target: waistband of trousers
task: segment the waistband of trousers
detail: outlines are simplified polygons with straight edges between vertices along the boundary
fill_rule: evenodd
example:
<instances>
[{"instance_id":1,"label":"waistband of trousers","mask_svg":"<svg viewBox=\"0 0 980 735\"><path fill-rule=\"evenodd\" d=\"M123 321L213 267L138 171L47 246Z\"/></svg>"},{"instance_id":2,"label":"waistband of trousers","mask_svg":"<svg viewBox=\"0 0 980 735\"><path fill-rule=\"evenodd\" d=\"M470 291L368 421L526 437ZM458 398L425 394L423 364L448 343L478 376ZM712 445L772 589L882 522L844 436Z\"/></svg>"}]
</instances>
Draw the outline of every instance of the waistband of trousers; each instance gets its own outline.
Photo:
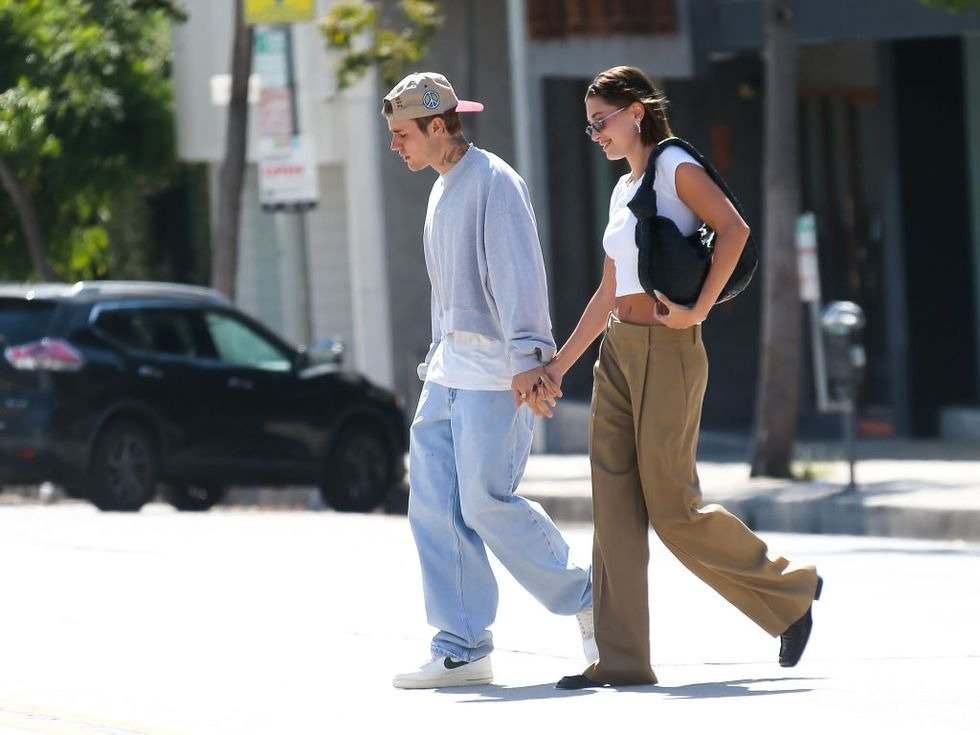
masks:
<instances>
[{"instance_id":1,"label":"waistband of trousers","mask_svg":"<svg viewBox=\"0 0 980 735\"><path fill-rule=\"evenodd\" d=\"M645 344L697 344L702 341L701 324L684 329L675 329L662 325L643 325L624 322L614 315L610 314L606 329L606 334L617 341L641 342Z\"/></svg>"}]
</instances>

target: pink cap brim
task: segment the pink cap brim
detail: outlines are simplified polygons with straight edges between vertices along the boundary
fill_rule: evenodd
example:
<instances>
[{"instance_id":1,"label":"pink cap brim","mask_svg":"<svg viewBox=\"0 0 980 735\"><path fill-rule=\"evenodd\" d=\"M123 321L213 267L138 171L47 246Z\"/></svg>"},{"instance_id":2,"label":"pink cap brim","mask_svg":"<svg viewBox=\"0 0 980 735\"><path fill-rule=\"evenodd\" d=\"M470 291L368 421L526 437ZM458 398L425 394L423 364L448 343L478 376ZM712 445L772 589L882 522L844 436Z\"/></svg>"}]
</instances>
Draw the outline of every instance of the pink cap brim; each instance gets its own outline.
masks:
<instances>
[{"instance_id":1,"label":"pink cap brim","mask_svg":"<svg viewBox=\"0 0 980 735\"><path fill-rule=\"evenodd\" d=\"M485 109L483 103L465 100L459 100L457 105L455 111L459 113L474 112L481 112Z\"/></svg>"}]
</instances>

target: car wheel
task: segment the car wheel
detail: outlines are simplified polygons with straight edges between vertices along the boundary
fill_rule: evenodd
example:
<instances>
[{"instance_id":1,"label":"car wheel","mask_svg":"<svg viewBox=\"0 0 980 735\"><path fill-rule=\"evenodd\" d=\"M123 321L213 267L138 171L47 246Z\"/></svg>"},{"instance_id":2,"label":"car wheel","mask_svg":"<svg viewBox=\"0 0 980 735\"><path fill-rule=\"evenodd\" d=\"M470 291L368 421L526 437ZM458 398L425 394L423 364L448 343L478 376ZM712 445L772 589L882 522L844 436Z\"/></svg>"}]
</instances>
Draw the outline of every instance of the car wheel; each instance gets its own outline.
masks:
<instances>
[{"instance_id":1,"label":"car wheel","mask_svg":"<svg viewBox=\"0 0 980 735\"><path fill-rule=\"evenodd\" d=\"M350 512L367 512L382 504L390 489L394 462L390 445L381 427L359 423L345 427L339 432L328 456L321 493L325 503L336 510Z\"/></svg>"},{"instance_id":2,"label":"car wheel","mask_svg":"<svg viewBox=\"0 0 980 735\"><path fill-rule=\"evenodd\" d=\"M112 423L98 439L91 466L88 497L99 509L107 511L137 511L154 497L158 478L158 462L155 444L151 435L140 423L126 420Z\"/></svg>"},{"instance_id":3,"label":"car wheel","mask_svg":"<svg viewBox=\"0 0 980 735\"><path fill-rule=\"evenodd\" d=\"M207 511L223 499L226 491L224 487L217 485L210 485L206 486L200 485L169 484L165 487L163 495L166 501L179 511Z\"/></svg>"}]
</instances>

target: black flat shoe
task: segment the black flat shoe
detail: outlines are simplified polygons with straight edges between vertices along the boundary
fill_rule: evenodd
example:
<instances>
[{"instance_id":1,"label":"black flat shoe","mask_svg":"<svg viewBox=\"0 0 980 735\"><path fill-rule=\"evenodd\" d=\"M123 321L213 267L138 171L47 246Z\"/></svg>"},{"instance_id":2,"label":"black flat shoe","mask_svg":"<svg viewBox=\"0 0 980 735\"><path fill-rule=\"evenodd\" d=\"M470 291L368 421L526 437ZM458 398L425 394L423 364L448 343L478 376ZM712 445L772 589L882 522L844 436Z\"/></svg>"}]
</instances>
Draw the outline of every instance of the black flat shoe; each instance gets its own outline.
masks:
<instances>
[{"instance_id":1,"label":"black flat shoe","mask_svg":"<svg viewBox=\"0 0 980 735\"><path fill-rule=\"evenodd\" d=\"M793 667L799 662L806 648L813 627L812 616L812 603L804 615L790 626L781 636L781 643L779 655L779 664L783 667ZM822 592L823 580L818 576L817 586L813 600L819 600Z\"/></svg>"},{"instance_id":2,"label":"black flat shoe","mask_svg":"<svg viewBox=\"0 0 980 735\"><path fill-rule=\"evenodd\" d=\"M556 689L571 690L576 690L590 688L600 688L607 685L592 680L583 675L573 675L563 677L555 686Z\"/></svg>"}]
</instances>

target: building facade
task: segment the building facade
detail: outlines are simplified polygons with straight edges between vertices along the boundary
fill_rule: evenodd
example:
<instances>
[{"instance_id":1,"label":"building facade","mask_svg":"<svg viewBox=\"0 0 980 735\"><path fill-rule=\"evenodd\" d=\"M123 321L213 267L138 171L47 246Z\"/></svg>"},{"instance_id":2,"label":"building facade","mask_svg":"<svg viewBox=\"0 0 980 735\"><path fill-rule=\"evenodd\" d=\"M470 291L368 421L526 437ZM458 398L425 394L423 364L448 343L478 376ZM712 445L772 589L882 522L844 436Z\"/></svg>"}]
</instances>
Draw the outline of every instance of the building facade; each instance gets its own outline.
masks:
<instances>
[{"instance_id":1,"label":"building facade","mask_svg":"<svg viewBox=\"0 0 980 735\"><path fill-rule=\"evenodd\" d=\"M860 406L865 434L934 435L951 407L980 405L980 16L947 14L910 0L797 0L793 7L800 43L799 134L803 207L816 213L824 300L850 299L865 307L869 364ZM445 72L462 96L484 101L486 112L465 119L468 137L513 163L531 187L550 283L553 323L559 344L570 334L601 273L601 239L610 193L622 167L608 162L583 134L585 86L597 71L619 64L638 65L663 84L670 99L672 127L710 157L738 194L761 244L763 98L761 2L754 0L463 0L442 3L446 21L422 67ZM315 132L321 187L320 207L306 215L308 266L304 269L293 215L264 213L258 205L253 153L244 205L239 300L242 306L294 339L301 333L296 281L306 273L311 281L313 337L341 336L348 344L350 364L397 391L413 409L420 389L414 368L429 344L429 291L420 241L426 203L434 172L410 173L388 150L388 133L378 112L382 86L373 77L342 93L334 87L330 57L312 25L294 27L302 127ZM189 22L174 31L180 156L208 163L217 177L225 112L209 102L208 78L228 71L231 35L230 4L191 0ZM754 405L762 279L740 297L716 309L704 329L713 369L703 418L706 429L749 430ZM585 450L592 361L587 356L567 379L565 400L557 417L540 428L538 449ZM815 413L810 365L807 361L801 416L805 432L819 432L833 424ZM397 2L383 0L382 16L397 23Z\"/></svg>"}]
</instances>

